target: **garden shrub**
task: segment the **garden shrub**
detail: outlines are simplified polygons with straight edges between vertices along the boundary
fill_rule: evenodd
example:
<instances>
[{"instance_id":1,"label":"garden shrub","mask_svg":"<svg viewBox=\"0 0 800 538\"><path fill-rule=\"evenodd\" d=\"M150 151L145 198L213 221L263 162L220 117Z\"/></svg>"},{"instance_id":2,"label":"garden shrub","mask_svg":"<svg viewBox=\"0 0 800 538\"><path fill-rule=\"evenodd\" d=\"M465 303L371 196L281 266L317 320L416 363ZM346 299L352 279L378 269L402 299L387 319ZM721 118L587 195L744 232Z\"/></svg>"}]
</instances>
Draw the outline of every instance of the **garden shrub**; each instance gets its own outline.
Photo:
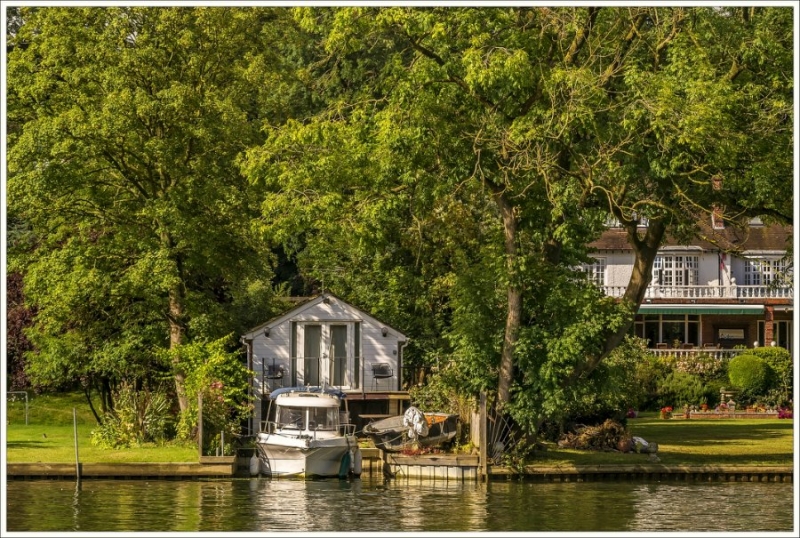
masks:
<instances>
[{"instance_id":1,"label":"garden shrub","mask_svg":"<svg viewBox=\"0 0 800 538\"><path fill-rule=\"evenodd\" d=\"M91 443L101 448L126 448L139 445L145 442L162 442L166 440L168 429L171 425L171 416L169 406L169 400L165 392L161 390L143 390L137 391L133 385L126 383L122 383L118 390L114 391L115 406L114 410L106 413L101 424L91 432Z\"/></svg>"},{"instance_id":2,"label":"garden shrub","mask_svg":"<svg viewBox=\"0 0 800 538\"><path fill-rule=\"evenodd\" d=\"M634 407L640 410L656 410L663 406L660 396L661 390L664 380L673 370L673 365L667 360L652 354L649 354L636 364L634 372L634 377L639 385L642 395L641 399Z\"/></svg>"},{"instance_id":3,"label":"garden shrub","mask_svg":"<svg viewBox=\"0 0 800 538\"><path fill-rule=\"evenodd\" d=\"M741 391L738 399L741 404L748 403L765 396L772 385L775 375L772 368L767 361L751 353L745 353L731 359L728 370L730 383Z\"/></svg>"},{"instance_id":4,"label":"garden shrub","mask_svg":"<svg viewBox=\"0 0 800 538\"><path fill-rule=\"evenodd\" d=\"M790 399L793 392L793 361L791 353L787 350L781 347L764 347L753 349L751 354L765 361L771 368L774 374L771 386L767 389L773 404L780 405L786 405Z\"/></svg>"},{"instance_id":5,"label":"garden shrub","mask_svg":"<svg viewBox=\"0 0 800 538\"><path fill-rule=\"evenodd\" d=\"M627 421L627 413L629 409L640 409L647 403L650 390L655 390L656 382L660 374L661 366L647 348L645 340L629 336L579 385L571 387L565 396L563 405L550 415L539 426L538 432L543 438L555 441L567 431L571 431L577 426L594 426L602 424L607 420L611 419L624 425Z\"/></svg>"},{"instance_id":6,"label":"garden shrub","mask_svg":"<svg viewBox=\"0 0 800 538\"><path fill-rule=\"evenodd\" d=\"M223 431L226 439L226 447L221 451L225 456L233 449L230 443L240 431L242 422L248 418L253 408L252 397L248 393L249 377L256 374L247 370L238 358L238 352L227 352L225 344L233 335L229 335L214 341L198 340L163 352L165 362L174 364L176 360L180 361L179 366L186 372L185 387L188 406L180 415L177 425L177 437L182 440L196 439L198 428L198 396L202 393L203 405L203 437L202 444L207 454L215 454Z\"/></svg>"},{"instance_id":7,"label":"garden shrub","mask_svg":"<svg viewBox=\"0 0 800 538\"><path fill-rule=\"evenodd\" d=\"M699 376L678 370L675 370L667 375L664 379L659 390L659 398L661 406L673 406L676 410L680 408L684 405L698 405L707 395L706 388Z\"/></svg>"}]
</instances>

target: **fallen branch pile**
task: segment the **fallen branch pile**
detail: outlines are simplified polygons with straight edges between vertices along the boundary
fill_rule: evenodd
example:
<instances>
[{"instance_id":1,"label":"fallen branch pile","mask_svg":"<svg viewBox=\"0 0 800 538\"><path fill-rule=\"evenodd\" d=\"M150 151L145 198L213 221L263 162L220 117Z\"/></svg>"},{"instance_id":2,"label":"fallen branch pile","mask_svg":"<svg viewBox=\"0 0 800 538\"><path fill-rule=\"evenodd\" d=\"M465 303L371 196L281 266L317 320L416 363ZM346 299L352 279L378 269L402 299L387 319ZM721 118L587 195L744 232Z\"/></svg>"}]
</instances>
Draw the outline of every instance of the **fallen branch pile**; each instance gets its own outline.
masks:
<instances>
[{"instance_id":1,"label":"fallen branch pile","mask_svg":"<svg viewBox=\"0 0 800 538\"><path fill-rule=\"evenodd\" d=\"M607 451L617 451L628 452L632 444L632 437L624 425L608 418L603 424L596 426L579 426L575 431L564 434L558 442L558 446L564 448L572 448L584 450Z\"/></svg>"}]
</instances>

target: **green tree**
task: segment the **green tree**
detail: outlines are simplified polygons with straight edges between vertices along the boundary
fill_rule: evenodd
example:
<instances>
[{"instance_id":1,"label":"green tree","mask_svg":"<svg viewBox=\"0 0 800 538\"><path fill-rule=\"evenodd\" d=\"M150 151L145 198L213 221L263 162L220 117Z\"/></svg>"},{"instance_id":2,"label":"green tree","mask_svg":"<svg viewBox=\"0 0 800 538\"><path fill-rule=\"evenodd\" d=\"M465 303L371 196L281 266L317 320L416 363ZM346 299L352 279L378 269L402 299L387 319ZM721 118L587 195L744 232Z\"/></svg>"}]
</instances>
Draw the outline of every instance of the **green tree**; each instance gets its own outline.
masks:
<instances>
[{"instance_id":1,"label":"green tree","mask_svg":"<svg viewBox=\"0 0 800 538\"><path fill-rule=\"evenodd\" d=\"M326 246L342 252L352 272L377 260L415 260L414 273L383 265L369 282L394 280L398 275L412 276L412 282L438 283L446 300L436 321L470 373L471 385L497 389L499 408L507 407L531 427L564 404L627 334L650 279L655 254L669 235L684 240L706 232L697 225L718 208L732 221L763 214L785 223L791 214L790 184L792 13L790 9L690 8L438 8L303 9L295 11L305 30L316 33L324 47L312 69L325 74L316 89L329 106L302 122L289 122L271 132L265 146L248 154L247 174L267 187L266 220L288 233L282 240L296 241L298 229L309 234L296 243L316 262ZM609 215L623 224L636 254L633 275L620 304L603 298L571 269L589 258L584 246L601 232ZM776 119L769 149L751 144Z\"/></svg>"},{"instance_id":2,"label":"green tree","mask_svg":"<svg viewBox=\"0 0 800 538\"><path fill-rule=\"evenodd\" d=\"M145 379L147 373L166 368L172 373L181 410L186 410L185 373L181 360L160 366L157 350L166 346L176 350L196 338L216 338L255 320L244 318L242 305L270 305L270 257L251 221L256 218L259 199L235 166L236 156L257 139L267 117L280 119L292 111L292 78L277 76L288 64L279 52L291 27L281 20L283 11L229 8L51 7L19 10L22 22L10 42L14 46L8 57L8 120L21 127L9 139L8 180L8 215L29 232L11 247L10 266L24 273L26 299L37 308L36 325L29 334L37 352L30 354L30 372L41 381L64 382L80 377Z\"/></svg>"}]
</instances>

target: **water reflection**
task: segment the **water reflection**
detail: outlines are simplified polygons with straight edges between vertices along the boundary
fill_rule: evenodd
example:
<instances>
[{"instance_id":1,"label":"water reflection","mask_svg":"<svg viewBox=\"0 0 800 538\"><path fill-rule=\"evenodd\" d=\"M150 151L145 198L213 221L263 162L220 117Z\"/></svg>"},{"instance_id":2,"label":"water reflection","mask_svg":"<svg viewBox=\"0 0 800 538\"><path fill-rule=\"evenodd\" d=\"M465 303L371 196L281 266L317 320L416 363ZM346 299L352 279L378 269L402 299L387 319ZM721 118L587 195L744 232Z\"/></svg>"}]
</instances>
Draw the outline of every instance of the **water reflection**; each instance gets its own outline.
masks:
<instances>
[{"instance_id":1,"label":"water reflection","mask_svg":"<svg viewBox=\"0 0 800 538\"><path fill-rule=\"evenodd\" d=\"M446 481L384 481L378 478L347 481L334 479L313 481L253 479L201 481L85 480L80 483L64 481L8 481L7 490L6 522L8 531L153 532L269 531L274 532L443 532L452 531L561 532L758 531L793 531L793 485L786 483L654 483L632 482L564 483L547 484L515 481L485 483Z\"/></svg>"}]
</instances>

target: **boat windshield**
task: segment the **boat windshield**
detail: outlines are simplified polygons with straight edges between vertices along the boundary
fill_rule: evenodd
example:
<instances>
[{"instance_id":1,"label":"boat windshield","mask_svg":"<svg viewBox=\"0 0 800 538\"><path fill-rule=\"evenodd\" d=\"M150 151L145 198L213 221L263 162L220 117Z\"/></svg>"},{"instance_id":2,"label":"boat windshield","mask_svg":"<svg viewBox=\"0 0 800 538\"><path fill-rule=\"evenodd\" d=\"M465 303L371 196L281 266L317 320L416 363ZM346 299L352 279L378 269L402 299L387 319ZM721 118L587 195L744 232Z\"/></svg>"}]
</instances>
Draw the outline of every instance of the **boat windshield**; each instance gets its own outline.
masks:
<instances>
[{"instance_id":1,"label":"boat windshield","mask_svg":"<svg viewBox=\"0 0 800 538\"><path fill-rule=\"evenodd\" d=\"M276 420L279 428L303 430L330 430L334 431L338 430L339 424L339 408L310 407L312 408L296 408L280 407Z\"/></svg>"}]
</instances>

